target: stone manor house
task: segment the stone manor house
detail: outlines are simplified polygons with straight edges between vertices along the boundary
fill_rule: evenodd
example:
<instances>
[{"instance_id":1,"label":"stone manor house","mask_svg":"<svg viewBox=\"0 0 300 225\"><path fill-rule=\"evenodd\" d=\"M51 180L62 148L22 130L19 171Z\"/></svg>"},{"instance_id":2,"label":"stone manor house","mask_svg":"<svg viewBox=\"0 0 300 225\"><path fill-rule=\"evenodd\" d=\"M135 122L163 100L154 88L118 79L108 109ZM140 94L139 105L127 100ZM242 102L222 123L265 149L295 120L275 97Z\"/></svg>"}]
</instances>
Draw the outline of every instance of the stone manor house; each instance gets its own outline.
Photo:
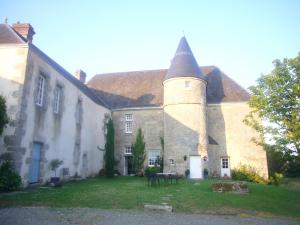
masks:
<instances>
[{"instance_id":1,"label":"stone manor house","mask_svg":"<svg viewBox=\"0 0 300 225\"><path fill-rule=\"evenodd\" d=\"M8 155L12 157L25 186L32 183L45 183L53 175L48 166L52 159L62 159L64 164L59 168L59 176L65 179L77 175L83 177L96 175L103 166L105 135L104 125L107 118L112 117L115 129L115 157L118 162L116 169L123 175L131 175L132 171L132 147L138 127L142 129L146 145L146 155L145 166L155 165L159 156L164 158L164 171L182 174L189 168L191 178L203 178L204 168L213 176L231 176L231 169L244 165L255 167L262 175L268 176L266 154L262 148L251 142L251 138L259 135L252 129L241 122L249 111L247 103L250 94L215 66L198 66L185 37L182 37L169 69L98 74L86 83L86 74L80 70L76 71L75 77L32 43L34 28L29 24L16 23L11 26L7 24L0 24L0 94L6 98L10 122L0 138L0 159ZM164 140L164 147L160 141Z\"/></svg>"}]
</instances>

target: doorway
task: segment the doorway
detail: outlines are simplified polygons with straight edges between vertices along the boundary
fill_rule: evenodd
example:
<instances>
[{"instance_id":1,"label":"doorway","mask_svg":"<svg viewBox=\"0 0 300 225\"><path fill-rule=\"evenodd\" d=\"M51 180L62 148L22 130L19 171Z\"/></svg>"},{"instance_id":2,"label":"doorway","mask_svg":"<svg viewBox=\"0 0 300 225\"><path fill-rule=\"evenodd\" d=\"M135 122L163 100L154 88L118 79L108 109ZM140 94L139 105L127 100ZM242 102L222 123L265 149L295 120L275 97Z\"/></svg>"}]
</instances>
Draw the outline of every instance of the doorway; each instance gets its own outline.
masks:
<instances>
[{"instance_id":1,"label":"doorway","mask_svg":"<svg viewBox=\"0 0 300 225\"><path fill-rule=\"evenodd\" d=\"M202 179L203 177L201 161L201 156L190 156L190 178L193 179Z\"/></svg>"},{"instance_id":2,"label":"doorway","mask_svg":"<svg viewBox=\"0 0 300 225\"><path fill-rule=\"evenodd\" d=\"M41 154L42 144L37 142L34 142L33 145L32 155L30 167L29 176L29 183L36 183L39 181L40 169L40 160Z\"/></svg>"},{"instance_id":3,"label":"doorway","mask_svg":"<svg viewBox=\"0 0 300 225\"><path fill-rule=\"evenodd\" d=\"M230 177L231 176L230 165L229 159L228 157L225 157L221 158L221 177L225 177L226 176Z\"/></svg>"},{"instance_id":4,"label":"doorway","mask_svg":"<svg viewBox=\"0 0 300 225\"><path fill-rule=\"evenodd\" d=\"M125 160L124 175L126 176L134 174L133 160L133 156L131 155L132 156L127 156L123 157L125 158Z\"/></svg>"}]
</instances>

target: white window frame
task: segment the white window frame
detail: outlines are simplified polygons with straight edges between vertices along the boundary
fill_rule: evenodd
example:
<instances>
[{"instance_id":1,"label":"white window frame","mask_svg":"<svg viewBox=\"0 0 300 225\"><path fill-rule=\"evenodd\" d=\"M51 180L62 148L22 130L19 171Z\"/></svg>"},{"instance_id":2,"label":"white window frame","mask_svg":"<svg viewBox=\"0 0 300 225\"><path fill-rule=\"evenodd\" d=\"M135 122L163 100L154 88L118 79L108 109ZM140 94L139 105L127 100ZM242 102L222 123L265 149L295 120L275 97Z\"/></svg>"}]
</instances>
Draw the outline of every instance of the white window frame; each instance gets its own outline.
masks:
<instances>
[{"instance_id":1,"label":"white window frame","mask_svg":"<svg viewBox=\"0 0 300 225\"><path fill-rule=\"evenodd\" d=\"M160 164L158 160L157 162L158 157L162 156L160 154L160 150L149 150L148 153L148 165L151 166L159 165Z\"/></svg>"},{"instance_id":2,"label":"white window frame","mask_svg":"<svg viewBox=\"0 0 300 225\"><path fill-rule=\"evenodd\" d=\"M41 75L39 75L38 79L37 94L36 105L41 106L43 106L44 101L45 83L45 77Z\"/></svg>"},{"instance_id":3,"label":"white window frame","mask_svg":"<svg viewBox=\"0 0 300 225\"><path fill-rule=\"evenodd\" d=\"M125 114L125 133L132 133L133 131L133 114Z\"/></svg>"},{"instance_id":4,"label":"white window frame","mask_svg":"<svg viewBox=\"0 0 300 225\"><path fill-rule=\"evenodd\" d=\"M132 155L133 153L133 147L131 146L125 146L124 150L124 154L127 155Z\"/></svg>"},{"instance_id":5,"label":"white window frame","mask_svg":"<svg viewBox=\"0 0 300 225\"><path fill-rule=\"evenodd\" d=\"M225 157L221 159L222 161L221 160L222 164L221 162L222 169L228 169L229 167L229 158Z\"/></svg>"},{"instance_id":6,"label":"white window frame","mask_svg":"<svg viewBox=\"0 0 300 225\"><path fill-rule=\"evenodd\" d=\"M57 114L60 112L61 103L61 99L62 87L58 85L57 85L55 90L54 97L54 113Z\"/></svg>"}]
</instances>

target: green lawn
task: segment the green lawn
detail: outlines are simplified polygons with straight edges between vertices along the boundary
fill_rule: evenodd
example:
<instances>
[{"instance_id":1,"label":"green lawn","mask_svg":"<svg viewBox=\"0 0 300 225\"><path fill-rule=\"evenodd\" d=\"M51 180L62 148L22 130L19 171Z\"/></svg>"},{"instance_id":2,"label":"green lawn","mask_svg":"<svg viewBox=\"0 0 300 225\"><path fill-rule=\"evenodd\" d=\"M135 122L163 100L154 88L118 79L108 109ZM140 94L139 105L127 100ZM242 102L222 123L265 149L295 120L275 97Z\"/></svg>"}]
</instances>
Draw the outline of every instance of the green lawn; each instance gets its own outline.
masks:
<instances>
[{"instance_id":1,"label":"green lawn","mask_svg":"<svg viewBox=\"0 0 300 225\"><path fill-rule=\"evenodd\" d=\"M300 189L291 189L284 186L280 187L254 184L249 184L250 194L246 195L215 193L211 192L211 184L216 181L210 180L200 181L182 180L177 184L148 187L145 179L137 177L120 177L112 179L97 178L68 183L61 188L39 188L27 190L23 192L4 194L0 194L0 207L21 206L37 206L60 207L87 207L107 209L133 209L138 210L143 209L144 203L160 204L165 202L173 206L175 212L198 213L248 213L257 212L263 215L273 215L300 218Z\"/></svg>"}]
</instances>

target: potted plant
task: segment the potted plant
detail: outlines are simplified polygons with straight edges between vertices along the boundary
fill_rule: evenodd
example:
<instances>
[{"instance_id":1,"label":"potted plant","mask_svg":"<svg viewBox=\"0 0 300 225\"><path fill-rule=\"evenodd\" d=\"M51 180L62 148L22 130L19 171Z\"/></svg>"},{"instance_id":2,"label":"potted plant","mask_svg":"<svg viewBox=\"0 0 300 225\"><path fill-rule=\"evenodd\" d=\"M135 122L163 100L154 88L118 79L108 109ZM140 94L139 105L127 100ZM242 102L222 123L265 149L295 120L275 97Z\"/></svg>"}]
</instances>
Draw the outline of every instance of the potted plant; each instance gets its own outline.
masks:
<instances>
[{"instance_id":1,"label":"potted plant","mask_svg":"<svg viewBox=\"0 0 300 225\"><path fill-rule=\"evenodd\" d=\"M204 179L208 179L208 175L209 173L207 168L205 168L203 172L204 174Z\"/></svg>"},{"instance_id":2,"label":"potted plant","mask_svg":"<svg viewBox=\"0 0 300 225\"><path fill-rule=\"evenodd\" d=\"M50 182L51 184L52 182L55 186L59 184L60 179L61 178L56 176L56 172L60 165L61 166L63 164L63 160L55 159L53 159L52 161L51 159L50 166L51 171L53 171L55 176L53 177L51 177Z\"/></svg>"},{"instance_id":3,"label":"potted plant","mask_svg":"<svg viewBox=\"0 0 300 225\"><path fill-rule=\"evenodd\" d=\"M185 173L186 178L189 178L190 172L190 171L191 170L187 169L186 168Z\"/></svg>"}]
</instances>

